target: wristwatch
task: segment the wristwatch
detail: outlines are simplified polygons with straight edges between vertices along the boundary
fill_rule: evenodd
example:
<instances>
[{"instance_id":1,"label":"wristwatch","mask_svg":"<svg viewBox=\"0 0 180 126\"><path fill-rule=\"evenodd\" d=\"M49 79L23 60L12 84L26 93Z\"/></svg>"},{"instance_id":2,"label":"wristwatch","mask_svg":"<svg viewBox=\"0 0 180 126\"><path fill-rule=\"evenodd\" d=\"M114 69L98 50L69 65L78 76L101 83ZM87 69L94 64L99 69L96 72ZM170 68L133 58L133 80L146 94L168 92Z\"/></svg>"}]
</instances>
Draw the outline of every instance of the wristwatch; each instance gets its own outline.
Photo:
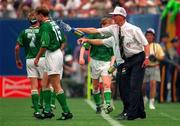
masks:
<instances>
[{"instance_id":1,"label":"wristwatch","mask_svg":"<svg viewBox=\"0 0 180 126\"><path fill-rule=\"evenodd\" d=\"M149 59L149 56L145 56L145 59Z\"/></svg>"}]
</instances>

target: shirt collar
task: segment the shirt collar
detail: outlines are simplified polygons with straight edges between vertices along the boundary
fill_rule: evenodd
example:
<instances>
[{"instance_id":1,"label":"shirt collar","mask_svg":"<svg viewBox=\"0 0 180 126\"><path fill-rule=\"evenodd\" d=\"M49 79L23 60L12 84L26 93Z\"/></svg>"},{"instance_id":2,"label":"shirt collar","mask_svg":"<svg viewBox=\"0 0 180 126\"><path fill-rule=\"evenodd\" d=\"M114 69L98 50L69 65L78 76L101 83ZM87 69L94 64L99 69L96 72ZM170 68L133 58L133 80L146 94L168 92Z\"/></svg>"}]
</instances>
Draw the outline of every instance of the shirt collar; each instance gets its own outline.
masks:
<instances>
[{"instance_id":1,"label":"shirt collar","mask_svg":"<svg viewBox=\"0 0 180 126\"><path fill-rule=\"evenodd\" d=\"M121 27L121 29L124 29L128 23L127 22L126 20L125 22Z\"/></svg>"}]
</instances>

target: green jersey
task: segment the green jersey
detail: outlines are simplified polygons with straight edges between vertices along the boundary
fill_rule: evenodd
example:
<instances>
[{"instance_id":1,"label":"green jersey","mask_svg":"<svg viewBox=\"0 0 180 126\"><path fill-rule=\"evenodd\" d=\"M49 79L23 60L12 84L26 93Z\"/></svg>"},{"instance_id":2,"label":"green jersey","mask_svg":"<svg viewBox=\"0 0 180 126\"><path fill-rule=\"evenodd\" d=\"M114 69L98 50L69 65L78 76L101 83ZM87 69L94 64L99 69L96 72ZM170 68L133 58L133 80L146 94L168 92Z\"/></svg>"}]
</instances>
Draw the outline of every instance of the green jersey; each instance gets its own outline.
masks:
<instances>
[{"instance_id":1,"label":"green jersey","mask_svg":"<svg viewBox=\"0 0 180 126\"><path fill-rule=\"evenodd\" d=\"M42 44L41 46L42 48L46 48L47 50L54 51L60 48L62 43L64 43L66 40L64 35L60 30L59 26L53 21L47 20L49 21L43 22L41 23L40 30L41 40L40 40Z\"/></svg>"},{"instance_id":2,"label":"green jersey","mask_svg":"<svg viewBox=\"0 0 180 126\"><path fill-rule=\"evenodd\" d=\"M23 30L20 34L17 39L17 41L20 46L25 48L25 51L26 59L35 58L41 46L40 41L39 27L30 27L27 29Z\"/></svg>"},{"instance_id":3,"label":"green jersey","mask_svg":"<svg viewBox=\"0 0 180 126\"><path fill-rule=\"evenodd\" d=\"M85 47L85 49L89 49L91 46L90 54L91 58L96 59L94 60L106 61L110 61L112 56L113 56L113 49L111 48L109 48L103 45L98 46L87 43L85 43L84 42L83 47ZM103 39L106 37L99 35L101 34L96 34L92 35L89 35L88 38L93 39Z\"/></svg>"}]
</instances>

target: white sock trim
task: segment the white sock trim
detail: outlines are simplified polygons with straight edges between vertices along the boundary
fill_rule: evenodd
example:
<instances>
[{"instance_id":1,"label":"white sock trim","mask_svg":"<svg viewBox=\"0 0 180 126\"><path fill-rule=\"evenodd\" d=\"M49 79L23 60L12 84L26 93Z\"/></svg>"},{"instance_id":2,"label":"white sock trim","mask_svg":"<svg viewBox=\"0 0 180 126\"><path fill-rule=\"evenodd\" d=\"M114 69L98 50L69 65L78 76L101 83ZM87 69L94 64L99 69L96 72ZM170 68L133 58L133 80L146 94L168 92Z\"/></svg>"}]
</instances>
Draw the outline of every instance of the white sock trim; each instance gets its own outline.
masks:
<instances>
[{"instance_id":1,"label":"white sock trim","mask_svg":"<svg viewBox=\"0 0 180 126\"><path fill-rule=\"evenodd\" d=\"M104 93L109 92L111 93L111 89L106 89L105 88Z\"/></svg>"},{"instance_id":2,"label":"white sock trim","mask_svg":"<svg viewBox=\"0 0 180 126\"><path fill-rule=\"evenodd\" d=\"M62 90L58 90L60 91L56 92L56 95L63 94L65 92Z\"/></svg>"},{"instance_id":3,"label":"white sock trim","mask_svg":"<svg viewBox=\"0 0 180 126\"><path fill-rule=\"evenodd\" d=\"M38 90L31 90L31 94L38 94Z\"/></svg>"},{"instance_id":4,"label":"white sock trim","mask_svg":"<svg viewBox=\"0 0 180 126\"><path fill-rule=\"evenodd\" d=\"M93 94L99 94L100 92L99 88L98 90L93 90Z\"/></svg>"}]
</instances>

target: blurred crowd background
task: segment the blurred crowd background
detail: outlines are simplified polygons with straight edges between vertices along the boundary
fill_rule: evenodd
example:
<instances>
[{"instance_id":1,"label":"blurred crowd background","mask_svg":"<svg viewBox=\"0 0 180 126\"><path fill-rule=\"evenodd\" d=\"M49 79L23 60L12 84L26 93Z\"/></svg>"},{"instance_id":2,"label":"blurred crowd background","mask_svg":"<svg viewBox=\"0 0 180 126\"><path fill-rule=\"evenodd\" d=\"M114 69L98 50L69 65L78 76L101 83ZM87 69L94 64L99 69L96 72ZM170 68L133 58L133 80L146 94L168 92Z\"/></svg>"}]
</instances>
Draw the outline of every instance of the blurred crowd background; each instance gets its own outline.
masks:
<instances>
[{"instance_id":1,"label":"blurred crowd background","mask_svg":"<svg viewBox=\"0 0 180 126\"><path fill-rule=\"evenodd\" d=\"M123 7L127 10L128 14L147 14L145 13L157 14L161 13L168 1L169 0L0 0L1 1L0 6L0 17L5 18L25 18L28 12L33 9L39 6L44 6L48 7L51 11L52 18L53 17L69 17L67 18L78 17L83 18L99 16L105 16L117 5L119 5Z\"/></svg>"}]
</instances>

